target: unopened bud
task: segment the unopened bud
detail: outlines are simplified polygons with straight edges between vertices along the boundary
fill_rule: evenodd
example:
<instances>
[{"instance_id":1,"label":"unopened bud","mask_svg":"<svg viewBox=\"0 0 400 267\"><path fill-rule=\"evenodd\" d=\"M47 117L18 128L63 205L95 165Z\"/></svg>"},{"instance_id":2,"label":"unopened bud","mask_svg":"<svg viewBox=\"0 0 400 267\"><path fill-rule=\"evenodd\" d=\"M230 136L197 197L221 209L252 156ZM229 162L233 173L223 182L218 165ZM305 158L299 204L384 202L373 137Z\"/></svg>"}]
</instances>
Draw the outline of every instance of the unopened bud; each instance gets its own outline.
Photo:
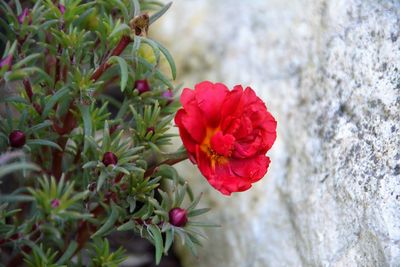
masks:
<instances>
[{"instance_id":1,"label":"unopened bud","mask_svg":"<svg viewBox=\"0 0 400 267\"><path fill-rule=\"evenodd\" d=\"M179 208L173 208L173 209L169 211L169 222L173 225L178 227L182 227L186 225L187 221L188 221L187 212L185 209Z\"/></svg>"},{"instance_id":2,"label":"unopened bud","mask_svg":"<svg viewBox=\"0 0 400 267\"><path fill-rule=\"evenodd\" d=\"M57 208L60 204L60 200L58 199L53 199L51 202L51 207L53 208Z\"/></svg>"},{"instance_id":3,"label":"unopened bud","mask_svg":"<svg viewBox=\"0 0 400 267\"><path fill-rule=\"evenodd\" d=\"M24 9L20 15L18 16L18 20L20 24L23 24L26 18L28 17L29 19L28 24L31 24L32 23L32 19L29 14L29 10L28 8L24 8Z\"/></svg>"},{"instance_id":4,"label":"unopened bud","mask_svg":"<svg viewBox=\"0 0 400 267\"><path fill-rule=\"evenodd\" d=\"M12 57L14 57L10 54L11 55L6 56L4 59L0 60L0 69L5 66L8 66L8 71L11 68L12 64Z\"/></svg>"},{"instance_id":5,"label":"unopened bud","mask_svg":"<svg viewBox=\"0 0 400 267\"><path fill-rule=\"evenodd\" d=\"M139 94L141 94L145 92L150 91L150 86L147 80L139 80L135 81L135 87L139 92Z\"/></svg>"},{"instance_id":6,"label":"unopened bud","mask_svg":"<svg viewBox=\"0 0 400 267\"><path fill-rule=\"evenodd\" d=\"M116 165L118 161L118 159L116 155L114 153L110 152L105 152L107 153L104 153L102 161L105 166L114 165Z\"/></svg>"},{"instance_id":7,"label":"unopened bud","mask_svg":"<svg viewBox=\"0 0 400 267\"><path fill-rule=\"evenodd\" d=\"M15 148L19 148L25 145L26 141L26 138L25 133L19 130L13 130L9 135L9 140L10 146Z\"/></svg>"},{"instance_id":8,"label":"unopened bud","mask_svg":"<svg viewBox=\"0 0 400 267\"><path fill-rule=\"evenodd\" d=\"M168 105L173 102L174 98L173 92L172 89L169 88L168 90L162 93L162 97L166 100L167 100L167 105Z\"/></svg>"},{"instance_id":9,"label":"unopened bud","mask_svg":"<svg viewBox=\"0 0 400 267\"><path fill-rule=\"evenodd\" d=\"M62 15L65 13L65 6L61 4L59 4L58 7Z\"/></svg>"}]
</instances>

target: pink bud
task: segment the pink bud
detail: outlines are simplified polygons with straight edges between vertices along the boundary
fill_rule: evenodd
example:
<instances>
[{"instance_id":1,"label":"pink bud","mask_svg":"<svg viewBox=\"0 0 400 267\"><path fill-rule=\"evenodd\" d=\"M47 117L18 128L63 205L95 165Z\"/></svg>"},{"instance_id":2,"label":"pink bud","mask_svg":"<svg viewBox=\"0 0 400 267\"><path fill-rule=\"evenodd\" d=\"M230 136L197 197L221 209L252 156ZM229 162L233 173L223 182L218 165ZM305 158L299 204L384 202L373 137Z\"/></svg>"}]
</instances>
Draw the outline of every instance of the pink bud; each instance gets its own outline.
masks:
<instances>
[{"instance_id":1,"label":"pink bud","mask_svg":"<svg viewBox=\"0 0 400 267\"><path fill-rule=\"evenodd\" d=\"M135 87L139 92L139 94L141 94L145 92L150 91L150 86L147 80L137 80L136 79L134 87L135 85Z\"/></svg>"},{"instance_id":2,"label":"pink bud","mask_svg":"<svg viewBox=\"0 0 400 267\"><path fill-rule=\"evenodd\" d=\"M15 148L19 148L25 145L26 141L26 137L24 133L25 132L23 132L19 130L13 130L9 135L9 140L10 146Z\"/></svg>"},{"instance_id":3,"label":"pink bud","mask_svg":"<svg viewBox=\"0 0 400 267\"><path fill-rule=\"evenodd\" d=\"M169 222L173 225L178 227L182 227L186 225L187 221L188 221L187 212L185 209L179 208L175 208L169 211Z\"/></svg>"},{"instance_id":4,"label":"pink bud","mask_svg":"<svg viewBox=\"0 0 400 267\"><path fill-rule=\"evenodd\" d=\"M58 7L62 15L65 13L65 6L61 4L59 4Z\"/></svg>"},{"instance_id":5,"label":"pink bud","mask_svg":"<svg viewBox=\"0 0 400 267\"><path fill-rule=\"evenodd\" d=\"M105 166L114 165L116 165L118 161L118 159L116 155L114 153L110 152L105 152L107 153L104 153L102 161Z\"/></svg>"},{"instance_id":6,"label":"pink bud","mask_svg":"<svg viewBox=\"0 0 400 267\"><path fill-rule=\"evenodd\" d=\"M18 16L18 20L20 24L23 24L25 20L29 15L29 10L28 8L24 8L24 9L20 15ZM29 18L29 24L31 24L32 20L33 19Z\"/></svg>"},{"instance_id":7,"label":"pink bud","mask_svg":"<svg viewBox=\"0 0 400 267\"><path fill-rule=\"evenodd\" d=\"M8 69L10 69L12 65L12 58L13 58L12 54L9 55L4 58L5 59L0 60L0 68L5 67L3 66L8 66Z\"/></svg>"},{"instance_id":8,"label":"pink bud","mask_svg":"<svg viewBox=\"0 0 400 267\"><path fill-rule=\"evenodd\" d=\"M174 98L173 92L172 89L169 88L168 90L162 93L162 97L166 100L167 100L167 105L168 105L173 102Z\"/></svg>"},{"instance_id":9,"label":"pink bud","mask_svg":"<svg viewBox=\"0 0 400 267\"><path fill-rule=\"evenodd\" d=\"M59 199L53 199L51 202L51 207L53 208L57 208L60 204L60 203Z\"/></svg>"}]
</instances>

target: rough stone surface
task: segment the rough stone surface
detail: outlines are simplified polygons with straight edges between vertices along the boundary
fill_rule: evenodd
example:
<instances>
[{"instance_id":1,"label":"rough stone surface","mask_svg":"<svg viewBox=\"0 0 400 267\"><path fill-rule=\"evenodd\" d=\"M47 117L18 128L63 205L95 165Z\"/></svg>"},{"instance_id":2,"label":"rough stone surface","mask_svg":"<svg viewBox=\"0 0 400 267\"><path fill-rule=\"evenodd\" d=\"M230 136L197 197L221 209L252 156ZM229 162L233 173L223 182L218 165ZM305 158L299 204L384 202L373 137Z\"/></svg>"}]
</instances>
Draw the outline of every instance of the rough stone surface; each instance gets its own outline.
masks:
<instances>
[{"instance_id":1,"label":"rough stone surface","mask_svg":"<svg viewBox=\"0 0 400 267\"><path fill-rule=\"evenodd\" d=\"M205 192L205 204L213 207L208 219L221 224L223 228L207 230L208 237L197 259L181 252L186 266L212 267L217 266L233 267L290 266L400 266L400 21L400 1L352 0L255 0L249 1L177 0L159 25L159 32L177 60L181 80L189 87L202 80L221 81L230 85L240 84L252 86L266 102L268 107L278 120L278 140L269 154L273 162L266 177L249 191L227 198L212 189L190 163L182 164L196 190Z\"/></svg>"}]
</instances>

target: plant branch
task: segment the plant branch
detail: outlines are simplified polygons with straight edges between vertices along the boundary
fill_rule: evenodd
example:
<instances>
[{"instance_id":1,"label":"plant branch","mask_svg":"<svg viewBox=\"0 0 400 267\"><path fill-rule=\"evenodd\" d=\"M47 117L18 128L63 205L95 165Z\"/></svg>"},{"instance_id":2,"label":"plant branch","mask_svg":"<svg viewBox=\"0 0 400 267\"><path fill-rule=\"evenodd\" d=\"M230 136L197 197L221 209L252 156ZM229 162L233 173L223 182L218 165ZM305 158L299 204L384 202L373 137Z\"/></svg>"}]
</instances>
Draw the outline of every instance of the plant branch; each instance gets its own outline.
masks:
<instances>
[{"instance_id":1,"label":"plant branch","mask_svg":"<svg viewBox=\"0 0 400 267\"><path fill-rule=\"evenodd\" d=\"M119 56L124 50L131 42L133 40L127 35L123 35L125 36L122 36L119 42L111 54L111 56ZM94 72L91 77L91 78L93 81L97 81L101 76L111 65L110 62L109 64L107 59L106 61L99 66Z\"/></svg>"},{"instance_id":2,"label":"plant branch","mask_svg":"<svg viewBox=\"0 0 400 267\"><path fill-rule=\"evenodd\" d=\"M166 164L167 165L173 165L185 160L188 159L188 155L186 151L187 150L179 150L178 152L170 154L167 154L167 159L149 168L145 171L144 177L147 177L151 175L155 172L158 167L158 166Z\"/></svg>"}]
</instances>

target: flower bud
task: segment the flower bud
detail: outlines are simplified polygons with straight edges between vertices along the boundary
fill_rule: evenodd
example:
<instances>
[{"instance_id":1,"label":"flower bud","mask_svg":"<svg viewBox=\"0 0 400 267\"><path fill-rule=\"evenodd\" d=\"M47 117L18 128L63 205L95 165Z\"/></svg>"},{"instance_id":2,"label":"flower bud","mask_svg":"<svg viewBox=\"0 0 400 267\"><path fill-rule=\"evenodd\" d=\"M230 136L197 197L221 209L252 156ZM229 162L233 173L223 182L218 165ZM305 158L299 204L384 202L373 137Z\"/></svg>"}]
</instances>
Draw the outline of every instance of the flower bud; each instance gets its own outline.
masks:
<instances>
[{"instance_id":1,"label":"flower bud","mask_svg":"<svg viewBox=\"0 0 400 267\"><path fill-rule=\"evenodd\" d=\"M28 17L29 21L28 20L28 24L31 24L32 23L32 19L29 15L29 10L28 8L24 8L24 9L20 15L18 16L18 20L20 24L23 24L26 18Z\"/></svg>"},{"instance_id":2,"label":"flower bud","mask_svg":"<svg viewBox=\"0 0 400 267\"><path fill-rule=\"evenodd\" d=\"M60 204L60 203L59 199L53 199L51 202L51 207L53 208L57 208Z\"/></svg>"},{"instance_id":3,"label":"flower bud","mask_svg":"<svg viewBox=\"0 0 400 267\"><path fill-rule=\"evenodd\" d=\"M26 141L26 137L24 133L25 132L23 132L19 130L15 130L11 132L9 136L9 140L10 146L15 148L19 148L25 145Z\"/></svg>"},{"instance_id":4,"label":"flower bud","mask_svg":"<svg viewBox=\"0 0 400 267\"><path fill-rule=\"evenodd\" d=\"M146 130L146 136L149 132L150 133L153 135L155 132L155 128L153 127L148 127Z\"/></svg>"},{"instance_id":5,"label":"flower bud","mask_svg":"<svg viewBox=\"0 0 400 267\"><path fill-rule=\"evenodd\" d=\"M135 90L136 88L139 92L139 94L141 94L145 92L150 91L150 86L147 80L145 79L143 80L136 80L135 83Z\"/></svg>"},{"instance_id":6,"label":"flower bud","mask_svg":"<svg viewBox=\"0 0 400 267\"><path fill-rule=\"evenodd\" d=\"M179 208L173 208L173 209L169 211L169 222L173 225L178 227L182 227L185 226L188 220L187 216L187 212L185 209Z\"/></svg>"},{"instance_id":7,"label":"flower bud","mask_svg":"<svg viewBox=\"0 0 400 267\"><path fill-rule=\"evenodd\" d=\"M58 7L62 15L65 13L65 6L61 4L59 4Z\"/></svg>"},{"instance_id":8,"label":"flower bud","mask_svg":"<svg viewBox=\"0 0 400 267\"><path fill-rule=\"evenodd\" d=\"M8 69L10 69L12 65L12 56L13 58L12 54L9 55L4 58L5 59L0 60L0 69L4 67L4 66L8 66Z\"/></svg>"},{"instance_id":9,"label":"flower bud","mask_svg":"<svg viewBox=\"0 0 400 267\"><path fill-rule=\"evenodd\" d=\"M114 153L110 152L105 152L107 153L104 153L102 161L105 166L114 165L116 165L118 161L118 159L116 155Z\"/></svg>"},{"instance_id":10,"label":"flower bud","mask_svg":"<svg viewBox=\"0 0 400 267\"><path fill-rule=\"evenodd\" d=\"M167 105L168 105L173 102L174 98L174 96L172 91L173 90L169 88L168 90L162 93L162 97L167 101Z\"/></svg>"}]
</instances>

